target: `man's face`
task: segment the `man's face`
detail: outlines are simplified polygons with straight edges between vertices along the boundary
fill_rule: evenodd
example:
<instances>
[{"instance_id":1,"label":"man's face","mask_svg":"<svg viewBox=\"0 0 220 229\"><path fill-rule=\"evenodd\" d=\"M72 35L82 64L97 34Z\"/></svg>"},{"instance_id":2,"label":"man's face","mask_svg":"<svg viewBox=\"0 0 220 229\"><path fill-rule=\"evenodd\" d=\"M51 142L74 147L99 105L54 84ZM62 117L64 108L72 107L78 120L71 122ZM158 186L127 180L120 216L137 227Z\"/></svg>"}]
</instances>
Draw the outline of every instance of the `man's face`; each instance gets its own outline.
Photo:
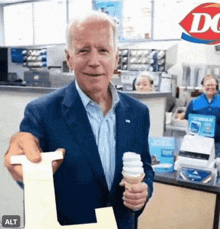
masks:
<instances>
[{"instance_id":1,"label":"man's face","mask_svg":"<svg viewBox=\"0 0 220 229\"><path fill-rule=\"evenodd\" d=\"M94 94L98 92L107 92L108 86L113 74L115 68L116 68L118 60L117 50L114 44L113 37L113 33L112 29L108 23L103 21L98 22L93 20L85 22L77 27L72 27L71 32L73 36L71 43L71 50L68 51L66 56L68 65L75 73L77 81L80 87L85 93L89 95Z\"/></svg>"},{"instance_id":2,"label":"man's face","mask_svg":"<svg viewBox=\"0 0 220 229\"><path fill-rule=\"evenodd\" d=\"M204 83L204 87L203 88L205 93L206 93L209 98L212 98L216 92L216 80L212 78L211 79L207 79Z\"/></svg>"}]
</instances>

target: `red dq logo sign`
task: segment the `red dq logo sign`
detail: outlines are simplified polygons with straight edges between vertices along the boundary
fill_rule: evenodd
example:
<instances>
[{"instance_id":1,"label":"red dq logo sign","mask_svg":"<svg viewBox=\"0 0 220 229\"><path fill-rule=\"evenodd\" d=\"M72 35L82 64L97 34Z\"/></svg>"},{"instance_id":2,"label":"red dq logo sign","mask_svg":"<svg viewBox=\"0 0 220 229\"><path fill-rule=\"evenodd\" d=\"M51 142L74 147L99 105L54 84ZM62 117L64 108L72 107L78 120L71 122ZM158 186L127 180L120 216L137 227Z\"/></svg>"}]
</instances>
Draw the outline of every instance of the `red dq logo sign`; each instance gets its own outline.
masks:
<instances>
[{"instance_id":1,"label":"red dq logo sign","mask_svg":"<svg viewBox=\"0 0 220 229\"><path fill-rule=\"evenodd\" d=\"M181 38L185 40L190 42L206 44L211 45L215 45L219 43L220 43L220 4L216 3L206 3L200 5L194 9L179 23L182 27L188 34L184 33L182 33L182 37Z\"/></svg>"}]
</instances>

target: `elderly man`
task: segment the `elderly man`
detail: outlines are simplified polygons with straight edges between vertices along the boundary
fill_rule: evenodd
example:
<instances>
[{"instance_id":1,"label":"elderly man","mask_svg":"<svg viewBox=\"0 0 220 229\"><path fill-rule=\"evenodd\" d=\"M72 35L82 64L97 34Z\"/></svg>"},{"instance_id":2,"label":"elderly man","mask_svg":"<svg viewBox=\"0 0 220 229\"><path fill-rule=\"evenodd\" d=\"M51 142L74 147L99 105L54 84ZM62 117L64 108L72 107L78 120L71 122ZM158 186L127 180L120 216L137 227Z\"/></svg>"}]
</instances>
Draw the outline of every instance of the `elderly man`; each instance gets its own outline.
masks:
<instances>
[{"instance_id":1,"label":"elderly man","mask_svg":"<svg viewBox=\"0 0 220 229\"><path fill-rule=\"evenodd\" d=\"M12 137L9 148L5 156L5 164L16 181L22 181L21 165L10 165L9 159L11 155L26 154L29 160L37 163L41 160L40 152L54 151L58 148L65 148L65 156L62 164L58 161L53 164L55 191L58 220L61 225L66 225L96 222L94 209L112 205L119 229L133 229L137 218L141 214L146 203L152 194L154 174L152 170L148 144L149 118L148 107L124 94L117 92L111 82L112 77L118 61L118 53L116 45L117 32L116 25L109 16L102 13L94 12L83 17L72 21L68 28L66 57L69 68L75 72L76 78L71 84L46 95L29 103L25 110L25 114L20 126L20 132ZM122 179L122 160L123 152L131 151L140 154L144 165L144 171L146 175L143 182L129 189L125 189Z\"/></svg>"}]
</instances>

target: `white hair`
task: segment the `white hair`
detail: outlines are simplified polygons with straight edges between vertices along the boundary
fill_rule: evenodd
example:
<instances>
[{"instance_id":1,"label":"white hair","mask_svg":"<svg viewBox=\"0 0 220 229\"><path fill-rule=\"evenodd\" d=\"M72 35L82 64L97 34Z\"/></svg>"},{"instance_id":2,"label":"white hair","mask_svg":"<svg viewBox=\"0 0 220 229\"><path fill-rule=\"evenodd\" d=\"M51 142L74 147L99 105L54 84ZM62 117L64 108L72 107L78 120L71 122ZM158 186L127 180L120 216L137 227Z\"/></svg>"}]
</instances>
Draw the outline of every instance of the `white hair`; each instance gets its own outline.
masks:
<instances>
[{"instance_id":1,"label":"white hair","mask_svg":"<svg viewBox=\"0 0 220 229\"><path fill-rule=\"evenodd\" d=\"M100 21L104 21L108 22L111 27L113 31L113 35L114 43L115 47L117 47L118 37L118 29L117 22L110 16L105 13L97 11L90 11L89 13L83 14L71 20L68 25L66 31L66 50L70 50L72 48L71 45L71 34L70 30L73 25L81 24L82 23L92 19L97 19Z\"/></svg>"}]
</instances>

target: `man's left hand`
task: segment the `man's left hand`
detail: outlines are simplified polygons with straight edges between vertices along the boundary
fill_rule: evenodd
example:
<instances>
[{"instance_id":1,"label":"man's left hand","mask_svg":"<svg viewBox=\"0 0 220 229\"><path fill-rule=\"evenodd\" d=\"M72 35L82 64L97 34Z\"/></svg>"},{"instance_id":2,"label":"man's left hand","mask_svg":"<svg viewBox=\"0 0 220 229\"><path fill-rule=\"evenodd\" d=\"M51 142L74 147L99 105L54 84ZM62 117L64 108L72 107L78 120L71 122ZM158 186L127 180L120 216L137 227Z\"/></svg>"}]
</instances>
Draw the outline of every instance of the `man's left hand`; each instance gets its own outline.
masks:
<instances>
[{"instance_id":1,"label":"man's left hand","mask_svg":"<svg viewBox=\"0 0 220 229\"><path fill-rule=\"evenodd\" d=\"M124 205L129 208L135 211L139 210L143 208L147 200L148 196L148 187L146 183L142 182L141 183L131 186L133 187L125 188L125 192L123 193L123 197ZM123 181L121 185L122 186L124 186Z\"/></svg>"}]
</instances>

